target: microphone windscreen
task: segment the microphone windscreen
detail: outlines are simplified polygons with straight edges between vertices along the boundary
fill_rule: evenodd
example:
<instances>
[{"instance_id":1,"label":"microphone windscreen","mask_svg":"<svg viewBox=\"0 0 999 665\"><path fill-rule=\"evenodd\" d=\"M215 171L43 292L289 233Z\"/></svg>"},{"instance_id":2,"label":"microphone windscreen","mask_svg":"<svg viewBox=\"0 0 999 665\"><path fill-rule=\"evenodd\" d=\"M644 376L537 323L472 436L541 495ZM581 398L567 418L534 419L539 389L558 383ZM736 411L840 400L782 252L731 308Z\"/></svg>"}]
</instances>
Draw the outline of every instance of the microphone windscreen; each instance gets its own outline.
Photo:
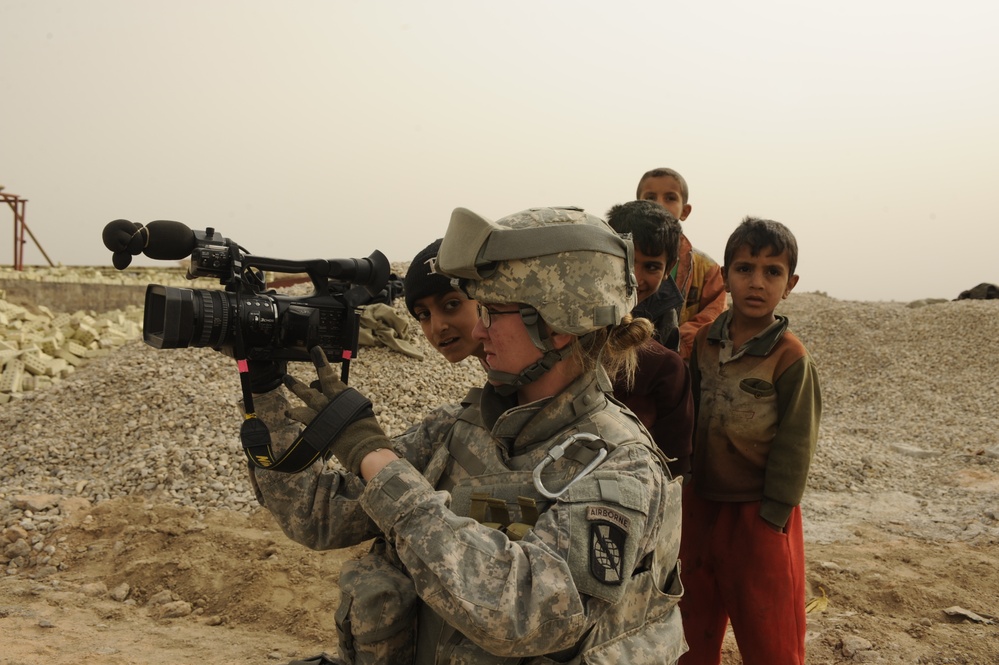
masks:
<instances>
[{"instance_id":1,"label":"microphone windscreen","mask_svg":"<svg viewBox=\"0 0 999 665\"><path fill-rule=\"evenodd\" d=\"M122 251L127 249L130 241L142 225L123 219L119 219L111 222L106 225L102 234L102 238L106 248L114 252Z\"/></svg>"},{"instance_id":2,"label":"microphone windscreen","mask_svg":"<svg viewBox=\"0 0 999 665\"><path fill-rule=\"evenodd\" d=\"M148 233L148 239L142 253L151 258L163 260L176 260L186 258L194 250L196 243L194 232L188 227L180 222L165 220L157 220L150 223L145 227Z\"/></svg>"},{"instance_id":3,"label":"microphone windscreen","mask_svg":"<svg viewBox=\"0 0 999 665\"><path fill-rule=\"evenodd\" d=\"M112 262L115 268L122 271L130 265L132 255L126 251L115 251L112 256Z\"/></svg>"},{"instance_id":4,"label":"microphone windscreen","mask_svg":"<svg viewBox=\"0 0 999 665\"><path fill-rule=\"evenodd\" d=\"M139 223L139 227L128 243L125 249L127 252L134 256L139 254L146 246L149 235L148 229L143 227Z\"/></svg>"}]
</instances>

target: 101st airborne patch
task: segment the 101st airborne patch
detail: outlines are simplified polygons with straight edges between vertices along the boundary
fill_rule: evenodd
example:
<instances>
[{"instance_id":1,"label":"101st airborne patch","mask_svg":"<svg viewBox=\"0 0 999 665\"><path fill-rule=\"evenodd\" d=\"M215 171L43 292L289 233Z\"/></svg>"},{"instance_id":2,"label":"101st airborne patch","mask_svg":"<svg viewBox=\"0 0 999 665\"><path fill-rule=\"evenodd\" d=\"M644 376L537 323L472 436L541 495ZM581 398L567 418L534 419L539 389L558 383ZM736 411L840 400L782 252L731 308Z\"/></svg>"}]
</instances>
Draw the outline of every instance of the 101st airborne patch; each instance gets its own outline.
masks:
<instances>
[{"instance_id":1,"label":"101st airborne patch","mask_svg":"<svg viewBox=\"0 0 999 665\"><path fill-rule=\"evenodd\" d=\"M606 506L588 506L586 516L590 523L590 569L595 578L607 585L621 585L624 580L624 552L631 518L617 510Z\"/></svg>"}]
</instances>

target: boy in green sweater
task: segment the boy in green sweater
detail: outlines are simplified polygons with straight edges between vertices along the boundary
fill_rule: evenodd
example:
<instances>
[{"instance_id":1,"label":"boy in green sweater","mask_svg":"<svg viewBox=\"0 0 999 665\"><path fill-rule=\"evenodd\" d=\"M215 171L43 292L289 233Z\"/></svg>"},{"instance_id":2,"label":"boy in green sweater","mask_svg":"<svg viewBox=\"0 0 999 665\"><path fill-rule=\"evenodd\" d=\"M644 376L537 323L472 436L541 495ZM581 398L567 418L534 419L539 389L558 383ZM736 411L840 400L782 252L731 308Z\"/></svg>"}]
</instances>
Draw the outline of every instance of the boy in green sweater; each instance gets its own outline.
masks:
<instances>
[{"instance_id":1,"label":"boy in green sweater","mask_svg":"<svg viewBox=\"0 0 999 665\"><path fill-rule=\"evenodd\" d=\"M788 329L788 319L775 314L775 308L797 284L797 241L784 224L746 217L727 241L722 272L732 306L696 335L690 362L696 418L691 482L684 486L681 552L685 593L681 608L689 651L679 662L683 665L718 664L726 623L730 619L744 664L804 665L805 605L804 546L799 505L817 440L821 399L816 369L804 346Z\"/></svg>"}]
</instances>

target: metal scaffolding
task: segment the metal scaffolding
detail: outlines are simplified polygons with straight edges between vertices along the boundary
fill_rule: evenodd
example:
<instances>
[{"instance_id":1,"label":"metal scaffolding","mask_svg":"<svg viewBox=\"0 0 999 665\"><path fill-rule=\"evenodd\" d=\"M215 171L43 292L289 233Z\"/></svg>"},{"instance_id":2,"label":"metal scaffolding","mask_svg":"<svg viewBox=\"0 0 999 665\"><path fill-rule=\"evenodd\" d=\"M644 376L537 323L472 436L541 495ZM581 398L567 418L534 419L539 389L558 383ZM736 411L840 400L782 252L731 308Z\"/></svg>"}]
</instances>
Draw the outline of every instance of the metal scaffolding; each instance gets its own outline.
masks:
<instances>
[{"instance_id":1,"label":"metal scaffolding","mask_svg":"<svg viewBox=\"0 0 999 665\"><path fill-rule=\"evenodd\" d=\"M13 266L15 270L23 270L24 264L24 257L25 233L29 236L38 248L50 266L55 266L25 222L25 209L27 200L16 195L4 193L4 187L0 185L0 200L8 204L14 213L14 261Z\"/></svg>"}]
</instances>

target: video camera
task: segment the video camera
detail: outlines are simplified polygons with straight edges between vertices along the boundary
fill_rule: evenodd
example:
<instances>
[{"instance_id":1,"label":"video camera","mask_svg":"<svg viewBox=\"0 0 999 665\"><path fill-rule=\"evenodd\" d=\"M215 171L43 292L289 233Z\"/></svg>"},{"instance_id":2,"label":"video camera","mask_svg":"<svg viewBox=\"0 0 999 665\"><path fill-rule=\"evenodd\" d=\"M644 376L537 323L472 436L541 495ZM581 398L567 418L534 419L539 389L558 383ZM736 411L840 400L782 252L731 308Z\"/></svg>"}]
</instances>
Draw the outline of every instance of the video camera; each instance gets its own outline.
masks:
<instances>
[{"instance_id":1,"label":"video camera","mask_svg":"<svg viewBox=\"0 0 999 665\"><path fill-rule=\"evenodd\" d=\"M237 359L309 361L309 349L320 345L331 362L342 362L345 376L348 361L357 354L359 323L358 307L391 299L390 266L386 257L376 249L368 258L294 261L255 256L210 227L201 233L175 221L157 220L145 226L121 219L108 223L102 235L105 246L113 252L113 266L122 271L139 252L153 259L176 260L191 257L187 278L217 277L225 290L188 289L149 284L145 296L143 336L145 343L159 349L195 347L211 347L234 355ZM310 295L295 297L267 290L264 271L308 274L315 291Z\"/></svg>"}]
</instances>

